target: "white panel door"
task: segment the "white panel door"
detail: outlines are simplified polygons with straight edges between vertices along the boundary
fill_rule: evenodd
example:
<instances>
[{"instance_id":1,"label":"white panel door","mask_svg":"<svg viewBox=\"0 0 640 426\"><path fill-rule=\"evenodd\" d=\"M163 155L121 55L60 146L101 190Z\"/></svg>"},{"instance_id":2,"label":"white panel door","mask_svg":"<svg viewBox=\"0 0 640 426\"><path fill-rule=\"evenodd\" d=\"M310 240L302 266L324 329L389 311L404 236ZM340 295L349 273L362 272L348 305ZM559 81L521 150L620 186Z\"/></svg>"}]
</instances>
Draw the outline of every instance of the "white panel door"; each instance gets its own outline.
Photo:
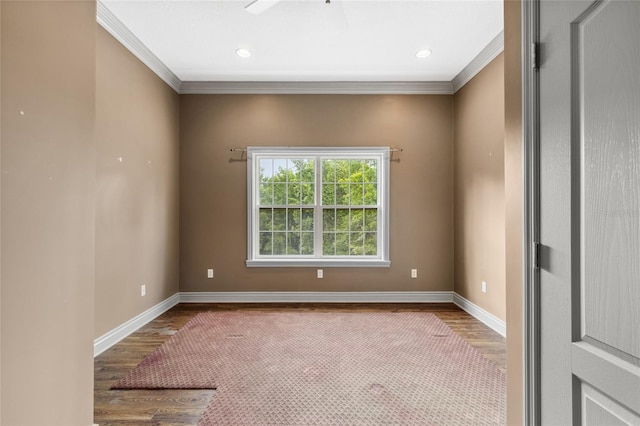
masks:
<instances>
[{"instance_id":1,"label":"white panel door","mask_svg":"<svg viewBox=\"0 0 640 426\"><path fill-rule=\"evenodd\" d=\"M640 425L640 0L582 1L557 1L541 0L540 5L539 89L540 113L539 234L543 252L539 273L540 318L541 424L546 425Z\"/></svg>"}]
</instances>

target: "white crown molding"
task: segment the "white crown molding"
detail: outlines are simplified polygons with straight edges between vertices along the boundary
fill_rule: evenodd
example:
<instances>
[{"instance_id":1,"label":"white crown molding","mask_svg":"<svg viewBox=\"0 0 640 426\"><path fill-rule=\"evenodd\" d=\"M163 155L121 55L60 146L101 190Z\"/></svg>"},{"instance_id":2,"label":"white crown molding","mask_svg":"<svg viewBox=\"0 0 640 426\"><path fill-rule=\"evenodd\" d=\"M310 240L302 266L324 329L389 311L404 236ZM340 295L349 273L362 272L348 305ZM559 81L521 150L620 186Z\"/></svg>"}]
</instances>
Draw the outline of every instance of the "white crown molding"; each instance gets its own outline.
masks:
<instances>
[{"instance_id":1,"label":"white crown molding","mask_svg":"<svg viewBox=\"0 0 640 426\"><path fill-rule=\"evenodd\" d=\"M454 93L458 91L494 59L504 50L504 31L502 31L451 81L452 87Z\"/></svg>"},{"instance_id":2,"label":"white crown molding","mask_svg":"<svg viewBox=\"0 0 640 426\"><path fill-rule=\"evenodd\" d=\"M180 294L177 293L142 313L117 327L94 340L94 358L117 343L149 322L175 306L180 302Z\"/></svg>"},{"instance_id":3,"label":"white crown molding","mask_svg":"<svg viewBox=\"0 0 640 426\"><path fill-rule=\"evenodd\" d=\"M317 82L309 81L265 82L240 82L186 81L181 84L180 94L435 94L446 95L454 93L451 83L446 81L440 82L412 82L382 81L378 82L358 81Z\"/></svg>"},{"instance_id":4,"label":"white crown molding","mask_svg":"<svg viewBox=\"0 0 640 426\"><path fill-rule=\"evenodd\" d=\"M506 323L487 311L465 298L454 292L453 295L453 303L495 331L502 336L506 338Z\"/></svg>"},{"instance_id":5,"label":"white crown molding","mask_svg":"<svg viewBox=\"0 0 640 426\"><path fill-rule=\"evenodd\" d=\"M180 93L181 80L155 55L99 0L97 2L97 15L96 13L97 22L142 62L178 93Z\"/></svg>"},{"instance_id":6,"label":"white crown molding","mask_svg":"<svg viewBox=\"0 0 640 426\"><path fill-rule=\"evenodd\" d=\"M180 292L180 303L284 303L288 302L299 303L448 303L453 302L452 291L418 291L416 292Z\"/></svg>"}]
</instances>

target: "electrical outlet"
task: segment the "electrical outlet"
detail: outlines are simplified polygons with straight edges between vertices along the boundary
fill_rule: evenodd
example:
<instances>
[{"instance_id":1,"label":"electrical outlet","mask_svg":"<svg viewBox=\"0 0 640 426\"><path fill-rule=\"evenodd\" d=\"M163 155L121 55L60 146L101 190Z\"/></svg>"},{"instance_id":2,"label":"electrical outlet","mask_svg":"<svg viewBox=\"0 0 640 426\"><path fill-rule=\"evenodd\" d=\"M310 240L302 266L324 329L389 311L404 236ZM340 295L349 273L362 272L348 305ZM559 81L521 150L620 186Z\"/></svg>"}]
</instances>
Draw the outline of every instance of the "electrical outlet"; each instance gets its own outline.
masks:
<instances>
[{"instance_id":1,"label":"electrical outlet","mask_svg":"<svg viewBox=\"0 0 640 426\"><path fill-rule=\"evenodd\" d=\"M487 285L486 281L482 281L481 288L482 292L485 293L487 292Z\"/></svg>"},{"instance_id":2,"label":"electrical outlet","mask_svg":"<svg viewBox=\"0 0 640 426\"><path fill-rule=\"evenodd\" d=\"M141 285L141 296L145 296L146 294L146 285L142 284L144 285Z\"/></svg>"},{"instance_id":3,"label":"electrical outlet","mask_svg":"<svg viewBox=\"0 0 640 426\"><path fill-rule=\"evenodd\" d=\"M323 277L323 271L322 269L318 269L317 272L317 277L318 279L322 279Z\"/></svg>"},{"instance_id":4,"label":"electrical outlet","mask_svg":"<svg viewBox=\"0 0 640 426\"><path fill-rule=\"evenodd\" d=\"M208 269L207 272L207 278L214 278L214 270L212 269Z\"/></svg>"},{"instance_id":5,"label":"electrical outlet","mask_svg":"<svg viewBox=\"0 0 640 426\"><path fill-rule=\"evenodd\" d=\"M417 278L417 269L411 269L411 278Z\"/></svg>"}]
</instances>

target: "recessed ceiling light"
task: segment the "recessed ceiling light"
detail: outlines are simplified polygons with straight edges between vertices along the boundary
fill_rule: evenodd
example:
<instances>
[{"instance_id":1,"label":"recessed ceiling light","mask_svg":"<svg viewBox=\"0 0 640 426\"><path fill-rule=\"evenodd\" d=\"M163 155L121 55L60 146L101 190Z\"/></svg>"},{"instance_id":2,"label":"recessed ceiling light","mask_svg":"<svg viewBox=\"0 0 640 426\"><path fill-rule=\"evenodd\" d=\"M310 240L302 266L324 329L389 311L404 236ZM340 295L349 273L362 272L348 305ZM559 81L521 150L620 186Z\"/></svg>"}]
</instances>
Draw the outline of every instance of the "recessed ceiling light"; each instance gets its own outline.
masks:
<instances>
[{"instance_id":1,"label":"recessed ceiling light","mask_svg":"<svg viewBox=\"0 0 640 426\"><path fill-rule=\"evenodd\" d=\"M425 58L431 55L431 50L427 49L423 49L416 52L416 57L419 58Z\"/></svg>"},{"instance_id":2,"label":"recessed ceiling light","mask_svg":"<svg viewBox=\"0 0 640 426\"><path fill-rule=\"evenodd\" d=\"M236 53L239 57L246 58L250 57L252 55L251 51L245 48L238 48L236 51Z\"/></svg>"}]
</instances>

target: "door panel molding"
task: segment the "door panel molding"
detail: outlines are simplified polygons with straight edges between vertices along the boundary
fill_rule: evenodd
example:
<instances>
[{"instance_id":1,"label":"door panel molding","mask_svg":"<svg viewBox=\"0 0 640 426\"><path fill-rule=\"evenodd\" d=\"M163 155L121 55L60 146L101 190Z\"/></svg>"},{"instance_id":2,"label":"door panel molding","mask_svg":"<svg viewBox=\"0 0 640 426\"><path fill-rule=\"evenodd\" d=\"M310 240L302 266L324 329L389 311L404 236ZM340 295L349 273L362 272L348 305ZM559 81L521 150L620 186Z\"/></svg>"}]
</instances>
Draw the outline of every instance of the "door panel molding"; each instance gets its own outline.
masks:
<instances>
[{"instance_id":1,"label":"door panel molding","mask_svg":"<svg viewBox=\"0 0 640 426\"><path fill-rule=\"evenodd\" d=\"M572 366L574 375L588 382L593 386L636 413L640 413L640 368L596 347L584 342L574 342L572 346Z\"/></svg>"},{"instance_id":2,"label":"door panel molding","mask_svg":"<svg viewBox=\"0 0 640 426\"><path fill-rule=\"evenodd\" d=\"M640 298L634 288L635 279L640 275L638 237L640 224L637 219L640 194L634 188L640 187L640 174L635 167L624 167L624 161L639 161L640 150L634 143L635 134L631 129L637 119L634 94L640 90L636 72L625 72L625 67L640 65L640 59L621 48L640 36L637 26L638 12L621 1L597 0L571 24L572 126L573 161L572 166L573 188L573 210L580 213L573 220L573 248L581 256L575 256L572 274L576 298L574 322L580 327L575 331L574 340L590 338L601 343L599 347L614 354L628 354L637 361L640 356L640 337L631 330L640 320L636 301Z\"/></svg>"},{"instance_id":3,"label":"door panel molding","mask_svg":"<svg viewBox=\"0 0 640 426\"><path fill-rule=\"evenodd\" d=\"M640 424L640 417L625 408L588 385L582 384L581 389L583 410L582 408L582 417L584 424L603 425L615 426L620 425L626 425L630 426Z\"/></svg>"}]
</instances>

